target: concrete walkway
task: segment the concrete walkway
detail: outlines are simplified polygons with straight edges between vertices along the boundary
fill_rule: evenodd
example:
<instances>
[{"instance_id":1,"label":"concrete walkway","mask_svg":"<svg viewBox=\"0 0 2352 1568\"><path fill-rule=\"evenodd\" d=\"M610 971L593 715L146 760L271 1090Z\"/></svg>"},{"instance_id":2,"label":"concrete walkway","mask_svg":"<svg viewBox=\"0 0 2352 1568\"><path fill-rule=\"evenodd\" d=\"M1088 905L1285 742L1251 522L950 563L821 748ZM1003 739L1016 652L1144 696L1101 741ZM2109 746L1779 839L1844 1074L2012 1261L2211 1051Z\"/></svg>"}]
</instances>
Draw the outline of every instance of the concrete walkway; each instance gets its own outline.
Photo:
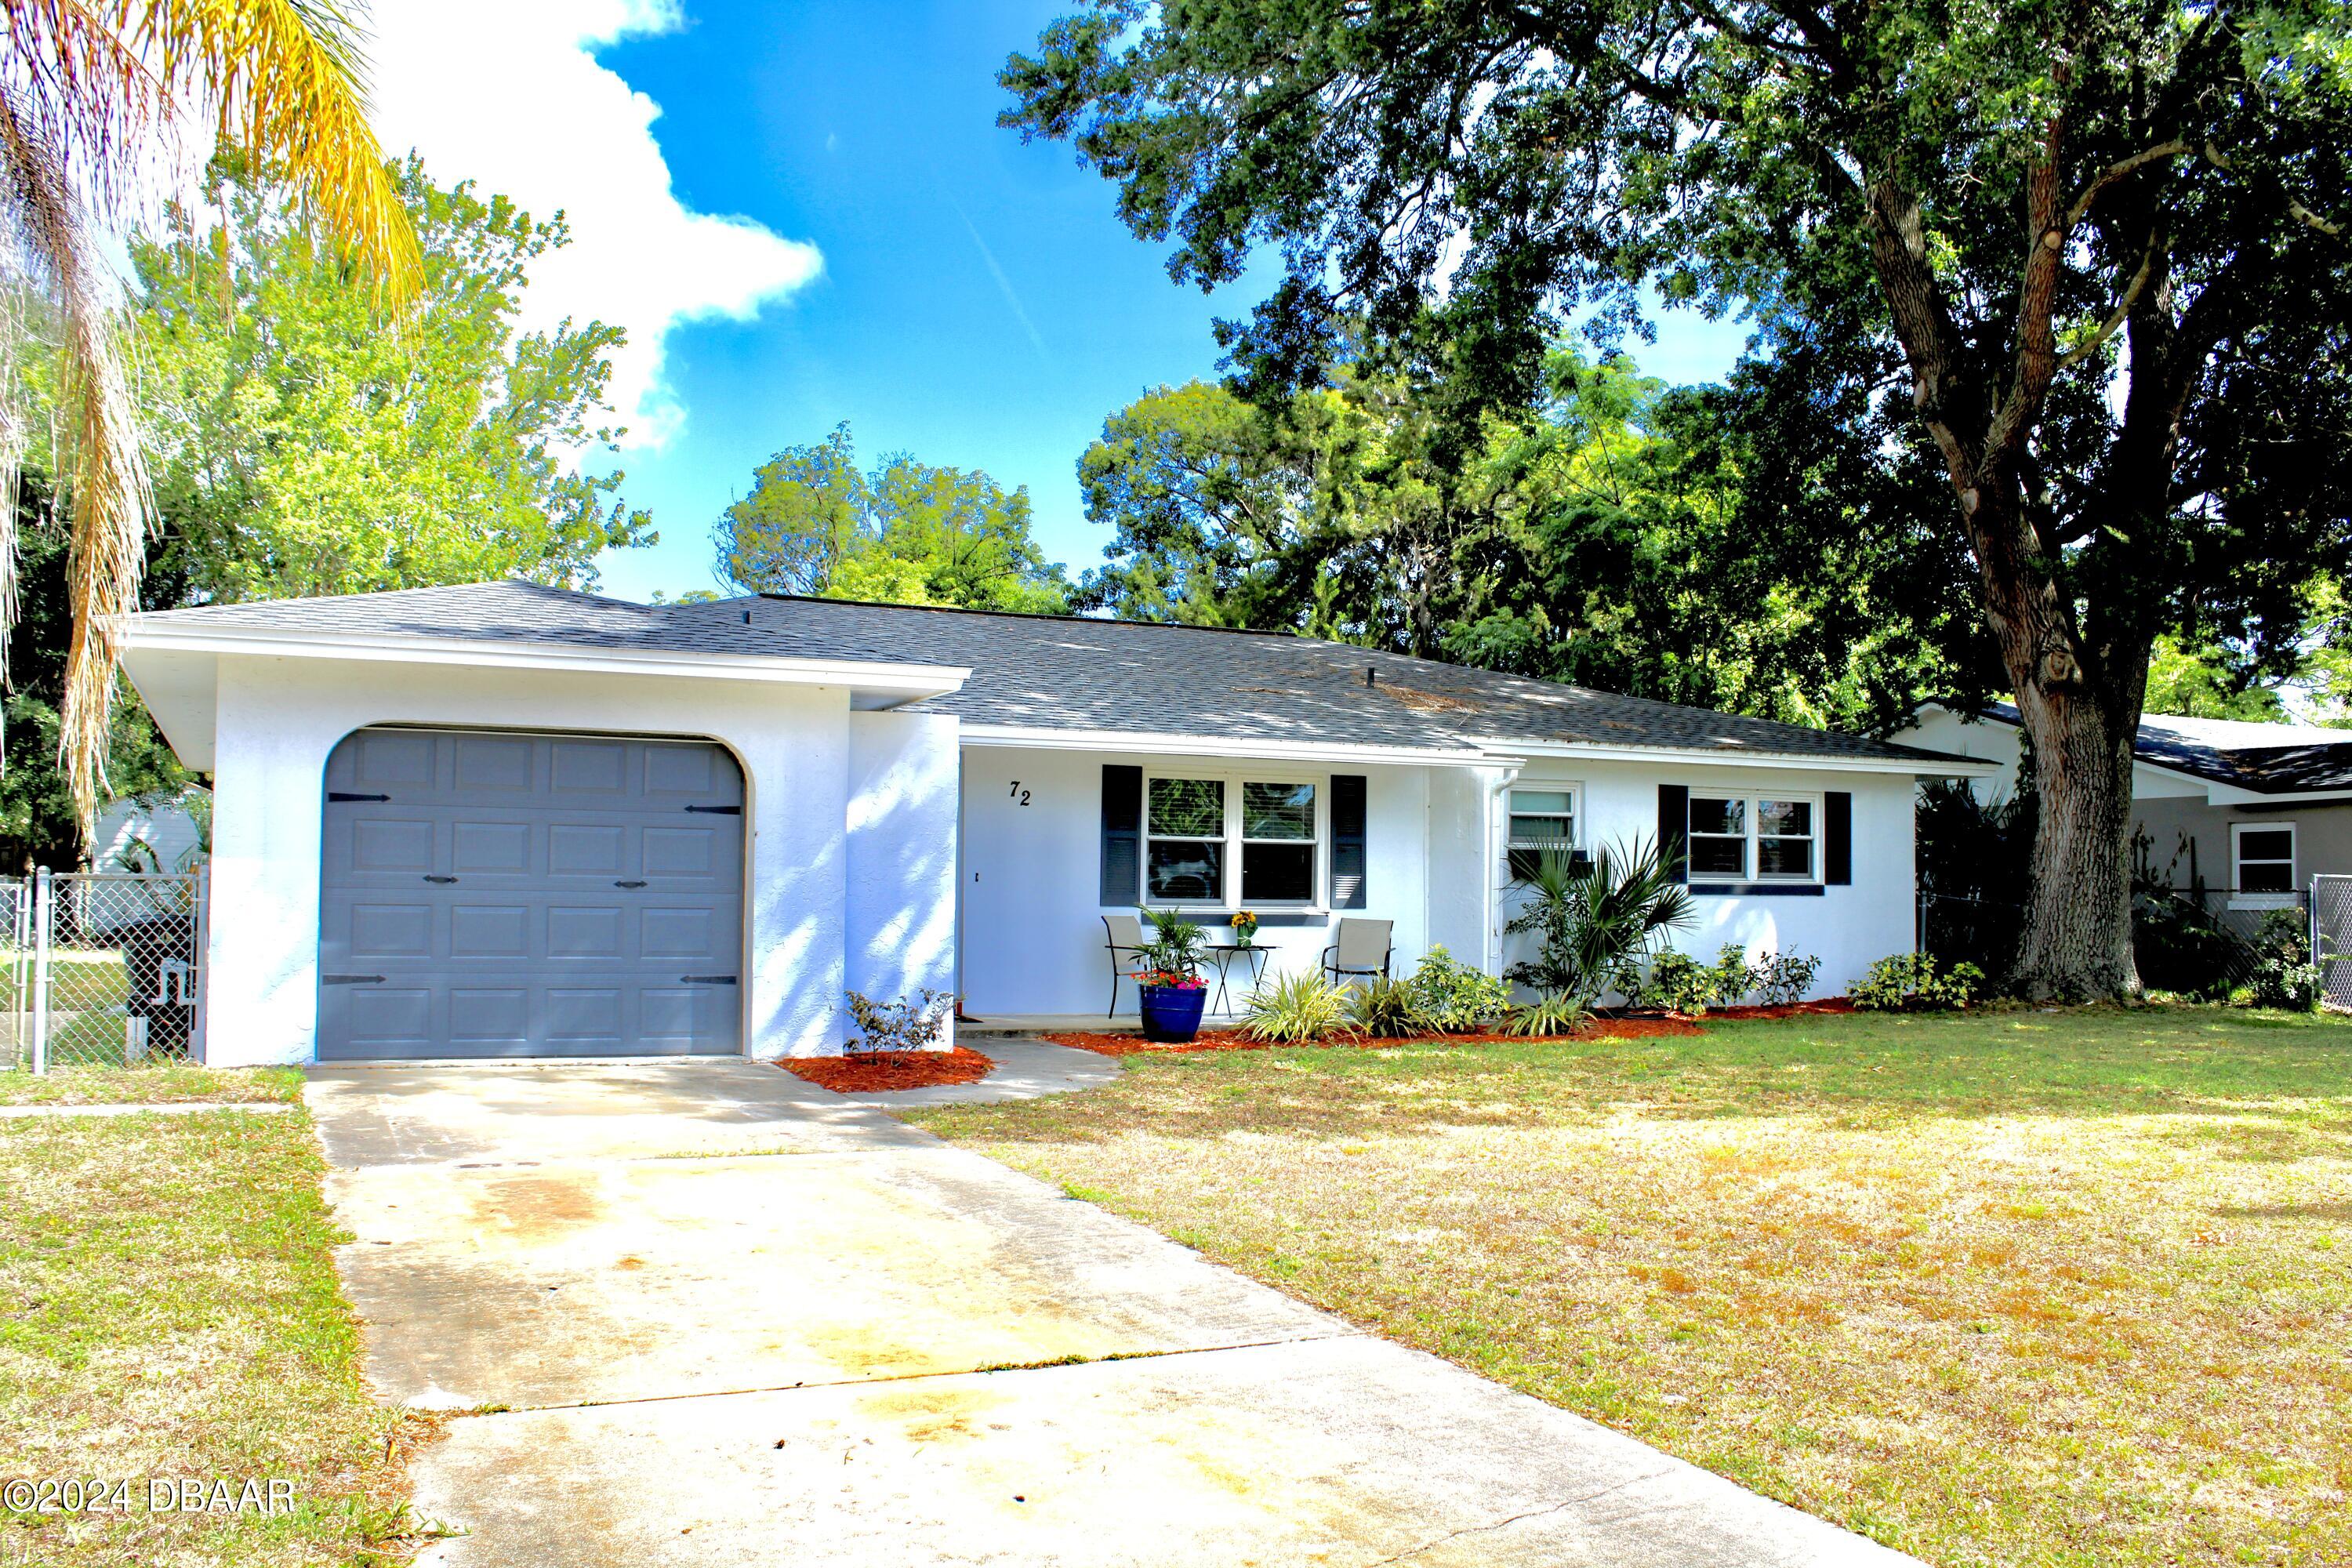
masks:
<instances>
[{"instance_id":1,"label":"concrete walkway","mask_svg":"<svg viewBox=\"0 0 2352 1568\"><path fill-rule=\"evenodd\" d=\"M1909 1562L1615 1434L1307 1308L1137 1226L763 1066L699 1064L319 1070L307 1090L332 1164L330 1197L356 1238L338 1257L366 1329L370 1373L394 1399L466 1411L415 1464L420 1514L466 1531L420 1560L446 1565L830 1564L1882 1564Z\"/></svg>"}]
</instances>

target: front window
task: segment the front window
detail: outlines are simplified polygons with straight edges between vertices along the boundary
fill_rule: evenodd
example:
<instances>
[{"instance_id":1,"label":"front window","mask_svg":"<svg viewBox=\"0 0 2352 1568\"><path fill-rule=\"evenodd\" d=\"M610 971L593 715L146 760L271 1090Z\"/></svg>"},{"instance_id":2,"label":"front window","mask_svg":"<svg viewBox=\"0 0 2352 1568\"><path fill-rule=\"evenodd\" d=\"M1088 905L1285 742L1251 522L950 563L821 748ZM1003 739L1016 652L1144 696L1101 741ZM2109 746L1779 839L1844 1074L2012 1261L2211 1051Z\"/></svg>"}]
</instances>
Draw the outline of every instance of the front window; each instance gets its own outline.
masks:
<instances>
[{"instance_id":1,"label":"front window","mask_svg":"<svg viewBox=\"0 0 2352 1568\"><path fill-rule=\"evenodd\" d=\"M2232 824L2235 899L2241 902L2285 904L2293 900L2295 890L2295 832L2294 824Z\"/></svg>"},{"instance_id":2,"label":"front window","mask_svg":"<svg viewBox=\"0 0 2352 1568\"><path fill-rule=\"evenodd\" d=\"M1758 875L1761 879L1811 879L1814 874L1814 809L1809 800L1778 800L1767 798L1756 802L1758 827Z\"/></svg>"},{"instance_id":3,"label":"front window","mask_svg":"<svg viewBox=\"0 0 2352 1568\"><path fill-rule=\"evenodd\" d=\"M1533 877L1546 853L1563 855L1572 853L1576 841L1576 796L1572 788L1512 790L1509 798L1508 862L1511 875L1523 879Z\"/></svg>"},{"instance_id":4,"label":"front window","mask_svg":"<svg viewBox=\"0 0 2352 1568\"><path fill-rule=\"evenodd\" d=\"M1145 826L1147 901L1154 905L1212 906L1313 905L1319 898L1321 826L1318 816L1319 787L1316 783L1153 776L1147 784Z\"/></svg>"},{"instance_id":5,"label":"front window","mask_svg":"<svg viewBox=\"0 0 2352 1568\"><path fill-rule=\"evenodd\" d=\"M1819 801L1814 798L1781 795L1709 796L1693 794L1689 800L1686 843L1688 873L1692 879L1811 882L1819 879Z\"/></svg>"},{"instance_id":6,"label":"front window","mask_svg":"<svg viewBox=\"0 0 2352 1568\"><path fill-rule=\"evenodd\" d=\"M1316 887L1316 787L1310 784L1244 783L1242 786L1242 898L1244 904L1312 902Z\"/></svg>"},{"instance_id":7,"label":"front window","mask_svg":"<svg viewBox=\"0 0 2352 1568\"><path fill-rule=\"evenodd\" d=\"M1225 785L1220 779L1153 778L1150 784L1147 820L1147 889L1152 903L1219 903L1224 900L1225 835Z\"/></svg>"},{"instance_id":8,"label":"front window","mask_svg":"<svg viewBox=\"0 0 2352 1568\"><path fill-rule=\"evenodd\" d=\"M1720 877L1742 879L1747 879L1748 841L1748 802L1738 798L1694 796L1689 799L1688 866L1692 877Z\"/></svg>"}]
</instances>

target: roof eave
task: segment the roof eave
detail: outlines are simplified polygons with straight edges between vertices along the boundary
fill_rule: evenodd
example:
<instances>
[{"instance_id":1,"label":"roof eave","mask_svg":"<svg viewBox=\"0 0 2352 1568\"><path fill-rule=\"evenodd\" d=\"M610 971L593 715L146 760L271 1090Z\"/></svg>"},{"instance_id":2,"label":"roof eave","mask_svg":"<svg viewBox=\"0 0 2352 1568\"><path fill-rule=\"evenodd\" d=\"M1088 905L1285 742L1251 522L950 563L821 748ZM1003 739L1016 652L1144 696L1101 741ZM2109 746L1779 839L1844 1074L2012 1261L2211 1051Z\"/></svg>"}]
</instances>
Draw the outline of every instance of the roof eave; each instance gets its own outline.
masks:
<instances>
[{"instance_id":1,"label":"roof eave","mask_svg":"<svg viewBox=\"0 0 2352 1568\"><path fill-rule=\"evenodd\" d=\"M971 673L968 667L646 648L605 648L562 642L326 632L310 629L166 626L129 617L121 626L125 652L239 655L364 661L849 687L856 694L885 698L894 704L950 694L961 689Z\"/></svg>"},{"instance_id":2,"label":"roof eave","mask_svg":"<svg viewBox=\"0 0 2352 1568\"><path fill-rule=\"evenodd\" d=\"M982 723L966 720L959 729L963 742L969 745L1236 758L1297 762L1465 765L1489 764L1499 760L1485 748L1475 746L1419 747L1306 740L1295 741L1243 736Z\"/></svg>"},{"instance_id":3,"label":"roof eave","mask_svg":"<svg viewBox=\"0 0 2352 1568\"><path fill-rule=\"evenodd\" d=\"M1535 740L1496 736L1480 744L1528 758L1572 758L1601 761L1664 762L1707 766L1785 768L1836 772L1893 773L1916 777L1990 777L2005 771L1999 763L1920 750L1909 756L1857 756L1777 751L1742 745L1703 748Z\"/></svg>"}]
</instances>

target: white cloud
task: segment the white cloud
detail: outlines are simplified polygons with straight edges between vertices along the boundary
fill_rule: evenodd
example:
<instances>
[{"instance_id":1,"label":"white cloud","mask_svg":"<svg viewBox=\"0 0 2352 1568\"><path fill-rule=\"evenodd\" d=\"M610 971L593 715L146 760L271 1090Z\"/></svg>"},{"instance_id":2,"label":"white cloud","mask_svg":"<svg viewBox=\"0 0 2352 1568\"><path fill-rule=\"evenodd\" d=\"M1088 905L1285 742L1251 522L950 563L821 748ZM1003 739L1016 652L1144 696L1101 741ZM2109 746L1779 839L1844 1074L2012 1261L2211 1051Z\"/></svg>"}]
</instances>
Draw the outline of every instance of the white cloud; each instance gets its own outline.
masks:
<instances>
[{"instance_id":1,"label":"white cloud","mask_svg":"<svg viewBox=\"0 0 2352 1568\"><path fill-rule=\"evenodd\" d=\"M372 53L377 129L390 154L415 149L439 184L468 177L543 217L563 210L572 243L537 264L524 302L528 325L593 318L627 328L629 342L615 354L612 400L630 426L629 446L661 446L682 426L687 413L662 379L664 337L675 324L718 317L746 321L812 279L823 267L815 246L781 237L750 218L690 212L673 191L670 171L651 130L660 107L593 59L591 49L629 37L672 31L685 23L675 0L392 0L375 6Z\"/></svg>"}]
</instances>

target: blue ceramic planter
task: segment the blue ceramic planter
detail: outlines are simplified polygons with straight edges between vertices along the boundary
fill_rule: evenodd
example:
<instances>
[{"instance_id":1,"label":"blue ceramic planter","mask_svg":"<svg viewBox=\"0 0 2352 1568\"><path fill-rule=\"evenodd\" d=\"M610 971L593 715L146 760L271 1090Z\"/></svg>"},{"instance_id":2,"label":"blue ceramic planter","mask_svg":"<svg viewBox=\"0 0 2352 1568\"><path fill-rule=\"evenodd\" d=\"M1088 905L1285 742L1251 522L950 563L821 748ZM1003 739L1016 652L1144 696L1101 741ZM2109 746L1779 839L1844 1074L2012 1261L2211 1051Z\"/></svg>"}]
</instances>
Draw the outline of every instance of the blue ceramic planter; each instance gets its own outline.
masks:
<instances>
[{"instance_id":1,"label":"blue ceramic planter","mask_svg":"<svg viewBox=\"0 0 2352 1568\"><path fill-rule=\"evenodd\" d=\"M1140 986L1140 1021L1145 1039L1159 1043L1181 1043L1192 1041L1198 1033L1207 994L1206 987Z\"/></svg>"}]
</instances>

